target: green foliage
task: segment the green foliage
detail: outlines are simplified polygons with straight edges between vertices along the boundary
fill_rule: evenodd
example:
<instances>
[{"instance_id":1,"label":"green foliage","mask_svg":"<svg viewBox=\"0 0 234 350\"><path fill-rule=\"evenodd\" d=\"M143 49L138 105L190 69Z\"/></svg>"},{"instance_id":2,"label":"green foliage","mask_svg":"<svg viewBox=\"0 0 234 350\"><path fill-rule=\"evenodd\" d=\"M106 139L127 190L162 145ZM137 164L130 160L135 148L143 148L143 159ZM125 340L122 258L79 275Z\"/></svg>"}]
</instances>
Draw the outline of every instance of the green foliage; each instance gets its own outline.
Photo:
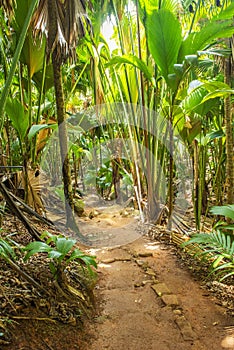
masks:
<instances>
[{"instance_id":1,"label":"green foliage","mask_svg":"<svg viewBox=\"0 0 234 350\"><path fill-rule=\"evenodd\" d=\"M32 140L33 137L42 130L47 129L49 128L55 130L53 129L57 129L57 124L40 124L36 125L32 125L28 133L28 139L31 140Z\"/></svg>"},{"instance_id":2,"label":"green foliage","mask_svg":"<svg viewBox=\"0 0 234 350\"><path fill-rule=\"evenodd\" d=\"M8 115L15 129L18 133L19 137L21 141L23 140L26 134L28 127L29 123L28 114L24 109L23 105L16 98L14 99L10 98L7 100L6 107L6 112Z\"/></svg>"},{"instance_id":3,"label":"green foliage","mask_svg":"<svg viewBox=\"0 0 234 350\"><path fill-rule=\"evenodd\" d=\"M9 73L7 77L7 80L0 98L0 115L2 116L7 98L11 88L12 82L19 59L24 43L30 23L34 10L38 2L38 0L33 0L30 2L30 6L27 13L25 18L23 18L23 26L21 31L20 34L17 45L12 62L12 64Z\"/></svg>"},{"instance_id":4,"label":"green foliage","mask_svg":"<svg viewBox=\"0 0 234 350\"><path fill-rule=\"evenodd\" d=\"M133 55L123 55L121 56L116 56L111 59L107 64L106 66L108 66L126 64L124 63L129 64L137 68L142 71L147 79L151 80L153 75L153 71L146 65L144 61L140 60L137 56Z\"/></svg>"},{"instance_id":5,"label":"green foliage","mask_svg":"<svg viewBox=\"0 0 234 350\"><path fill-rule=\"evenodd\" d=\"M228 85L224 83L217 81L202 82L198 80L195 80L190 83L188 90L188 94L182 102L182 107L187 113L194 112L202 116L206 115L210 110L214 109L219 101L220 97L224 98L229 95L234 93L234 90L230 89Z\"/></svg>"},{"instance_id":6,"label":"green foliage","mask_svg":"<svg viewBox=\"0 0 234 350\"><path fill-rule=\"evenodd\" d=\"M211 274L215 274L217 276L221 275L220 280L221 281L233 275L234 275L234 240L232 235L229 235L219 230L211 233L202 233L194 235L189 241L183 244L183 246L187 246L187 245L196 243L201 247L203 251L199 254L203 255L211 259L212 263L211 264Z\"/></svg>"},{"instance_id":7,"label":"green foliage","mask_svg":"<svg viewBox=\"0 0 234 350\"><path fill-rule=\"evenodd\" d=\"M234 30L232 23L232 20L222 22L218 21L212 21L207 23L202 27L201 27L199 31L190 33L184 41L183 41L179 51L179 56L178 61L182 63L186 55L190 55L197 54L198 51L204 49L218 38L222 38L229 37L233 34Z\"/></svg>"},{"instance_id":8,"label":"green foliage","mask_svg":"<svg viewBox=\"0 0 234 350\"><path fill-rule=\"evenodd\" d=\"M234 220L234 204L230 205L220 206L213 206L210 211L212 214L217 215L221 215L231 219Z\"/></svg>"},{"instance_id":9,"label":"green foliage","mask_svg":"<svg viewBox=\"0 0 234 350\"><path fill-rule=\"evenodd\" d=\"M178 54L182 40L182 35L181 26L178 19L169 11L163 9L158 11L154 11L149 15L147 16L146 25L148 40L148 44L152 55L162 74L167 81L168 78L168 74L174 73L174 65L177 61Z\"/></svg>"},{"instance_id":10,"label":"green foliage","mask_svg":"<svg viewBox=\"0 0 234 350\"><path fill-rule=\"evenodd\" d=\"M7 243L7 241L1 238L0 239L0 256L4 258L6 260L12 259L13 261L15 258L15 253L13 249L9 243Z\"/></svg>"},{"instance_id":11,"label":"green foliage","mask_svg":"<svg viewBox=\"0 0 234 350\"><path fill-rule=\"evenodd\" d=\"M23 249L27 252L24 259L27 260L32 256L38 253L47 253L48 258L51 260L50 265L51 271L56 278L58 272L61 268L61 266L63 270L71 261L77 261L81 266L85 266L91 274L92 272L91 266L96 268L97 266L94 256L87 255L77 248L75 248L76 240L67 238L60 236L53 235L47 232L42 235L42 239L47 238L46 242L42 242L36 241L30 243Z\"/></svg>"},{"instance_id":12,"label":"green foliage","mask_svg":"<svg viewBox=\"0 0 234 350\"><path fill-rule=\"evenodd\" d=\"M105 190L109 188L112 184L112 168L109 161L107 164L103 164L102 168L101 166L100 168L97 175L96 182L97 186L101 189Z\"/></svg>"},{"instance_id":13,"label":"green foliage","mask_svg":"<svg viewBox=\"0 0 234 350\"><path fill-rule=\"evenodd\" d=\"M189 241L185 242L182 246L186 246L192 244L198 244L202 250L199 254L204 256L208 258L208 261L211 261L211 267L210 265L211 273L209 274L215 274L221 281L225 279L234 275L234 225L228 225L224 222L219 222L214 231L210 233L199 233L194 235ZM211 208L211 212L216 215L222 215L232 219L234 219L234 205L229 205L227 206L216 206Z\"/></svg>"}]
</instances>

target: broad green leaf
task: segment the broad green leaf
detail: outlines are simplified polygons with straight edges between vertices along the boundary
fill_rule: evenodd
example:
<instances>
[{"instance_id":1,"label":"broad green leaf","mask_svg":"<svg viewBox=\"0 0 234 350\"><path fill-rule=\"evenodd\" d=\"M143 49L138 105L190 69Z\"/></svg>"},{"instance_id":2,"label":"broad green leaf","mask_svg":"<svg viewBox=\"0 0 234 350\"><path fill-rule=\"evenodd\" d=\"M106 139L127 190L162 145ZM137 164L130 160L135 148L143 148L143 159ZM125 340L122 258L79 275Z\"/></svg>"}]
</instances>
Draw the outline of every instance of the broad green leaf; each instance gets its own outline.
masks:
<instances>
[{"instance_id":1,"label":"broad green leaf","mask_svg":"<svg viewBox=\"0 0 234 350\"><path fill-rule=\"evenodd\" d=\"M210 81L208 80L202 83L202 85L210 92L216 92L218 90L229 90L233 91L231 92L232 94L234 90L229 88L231 87L227 84L223 82L216 80Z\"/></svg>"},{"instance_id":2,"label":"broad green leaf","mask_svg":"<svg viewBox=\"0 0 234 350\"><path fill-rule=\"evenodd\" d=\"M31 242L23 249L27 251L32 250L34 250L39 252L43 252L48 251L52 249L49 245L44 242L34 241L36 242Z\"/></svg>"},{"instance_id":3,"label":"broad green leaf","mask_svg":"<svg viewBox=\"0 0 234 350\"><path fill-rule=\"evenodd\" d=\"M28 139L30 140L40 131L48 128L55 129L58 127L57 124L38 124L36 125L32 125L29 131L28 135Z\"/></svg>"},{"instance_id":4,"label":"broad green leaf","mask_svg":"<svg viewBox=\"0 0 234 350\"><path fill-rule=\"evenodd\" d=\"M63 259L64 255L64 254L60 252L53 249L54 250L52 250L48 253L48 257L51 259L58 259L62 257Z\"/></svg>"},{"instance_id":5,"label":"broad green leaf","mask_svg":"<svg viewBox=\"0 0 234 350\"><path fill-rule=\"evenodd\" d=\"M32 77L36 71L37 72L42 69L44 60L46 40L44 36L40 39L36 39L32 37L32 29L30 28L27 34L22 50L20 59L22 63L26 64L28 66L30 77ZM17 38L20 36L21 31L24 24L24 20L29 10L30 4L31 2L27 0L21 0L19 5L16 7L13 26L15 30Z\"/></svg>"},{"instance_id":6,"label":"broad green leaf","mask_svg":"<svg viewBox=\"0 0 234 350\"><path fill-rule=\"evenodd\" d=\"M205 146L209 144L209 142L213 141L214 139L218 139L223 137L224 135L223 130L218 130L213 132L206 134L208 135L202 136L201 134L196 137L196 138L201 145Z\"/></svg>"},{"instance_id":7,"label":"broad green leaf","mask_svg":"<svg viewBox=\"0 0 234 350\"><path fill-rule=\"evenodd\" d=\"M224 38L231 37L234 32L233 22L232 20L228 21L220 22L222 21L216 21L205 23L203 27L199 31L189 34L187 38L182 42L179 54L178 63L182 63L185 57L184 56L197 54L198 51L206 49L207 45L210 45L215 39L220 38Z\"/></svg>"},{"instance_id":8,"label":"broad green leaf","mask_svg":"<svg viewBox=\"0 0 234 350\"><path fill-rule=\"evenodd\" d=\"M164 78L168 81L168 74L174 73L174 66L177 62L178 53L182 42L182 35L181 26L179 21L170 11L162 9L158 11L153 11L152 14L147 15L146 22L146 28L148 40L149 48L152 55L154 59Z\"/></svg>"},{"instance_id":9,"label":"broad green leaf","mask_svg":"<svg viewBox=\"0 0 234 350\"><path fill-rule=\"evenodd\" d=\"M54 86L53 69L52 64L50 64L48 63L46 67L45 80L44 89L46 93L50 88ZM33 75L32 80L35 82L38 89L39 91L41 88L43 77L43 70L39 70Z\"/></svg>"},{"instance_id":10,"label":"broad green leaf","mask_svg":"<svg viewBox=\"0 0 234 350\"><path fill-rule=\"evenodd\" d=\"M90 265L95 267L96 269L97 267L97 265L95 260L94 257L88 256L86 255L81 258L88 267Z\"/></svg>"},{"instance_id":11,"label":"broad green leaf","mask_svg":"<svg viewBox=\"0 0 234 350\"><path fill-rule=\"evenodd\" d=\"M65 256L67 254L68 254L72 247L75 245L76 241L76 240L69 239L65 238L58 238L56 244L56 246L57 250Z\"/></svg>"},{"instance_id":12,"label":"broad green leaf","mask_svg":"<svg viewBox=\"0 0 234 350\"><path fill-rule=\"evenodd\" d=\"M158 1L152 0L139 0L139 2L140 16L143 23L144 23L145 18L146 14L150 15L154 11L158 9Z\"/></svg>"},{"instance_id":13,"label":"broad green leaf","mask_svg":"<svg viewBox=\"0 0 234 350\"><path fill-rule=\"evenodd\" d=\"M214 16L214 21L215 19L222 20L231 19L233 18L234 10L234 2L232 1L230 5L225 8L225 7L223 8L219 14L215 17Z\"/></svg>"},{"instance_id":14,"label":"broad green leaf","mask_svg":"<svg viewBox=\"0 0 234 350\"><path fill-rule=\"evenodd\" d=\"M190 92L182 102L181 104L184 110L188 112L190 111L194 111L201 103L203 99L206 95L207 93L204 87L198 86L200 87L196 88ZM200 114L199 112L198 114Z\"/></svg>"},{"instance_id":15,"label":"broad green leaf","mask_svg":"<svg viewBox=\"0 0 234 350\"><path fill-rule=\"evenodd\" d=\"M201 102L202 103L206 102L207 101L215 98L220 97L224 98L230 95L230 94L234 94L234 90L232 89L224 89L222 90L217 90L213 92L208 93L203 99Z\"/></svg>"},{"instance_id":16,"label":"broad green leaf","mask_svg":"<svg viewBox=\"0 0 234 350\"><path fill-rule=\"evenodd\" d=\"M178 11L178 1L176 0L139 0L140 9L140 13L143 20L144 14L145 13L150 14L155 10L164 9L168 10L176 15Z\"/></svg>"},{"instance_id":17,"label":"broad green leaf","mask_svg":"<svg viewBox=\"0 0 234 350\"><path fill-rule=\"evenodd\" d=\"M9 94L12 82L14 75L18 62L22 49L28 29L30 22L34 12L34 10L38 2L38 0L33 0L30 2L30 6L27 13L23 18L23 25L19 38L12 62L10 70L7 77L6 83L3 90L1 94L0 103L0 115L2 116L6 101ZM2 125L0 125L1 129Z\"/></svg>"},{"instance_id":18,"label":"broad green leaf","mask_svg":"<svg viewBox=\"0 0 234 350\"><path fill-rule=\"evenodd\" d=\"M28 39L27 37L23 47L21 55L22 56L21 61L27 65L29 70L30 78L31 76L32 78L35 73L40 71L43 67L44 58L45 52L45 48L46 42L45 37L40 43L39 39L32 39L31 35L29 33L28 35Z\"/></svg>"},{"instance_id":19,"label":"broad green leaf","mask_svg":"<svg viewBox=\"0 0 234 350\"><path fill-rule=\"evenodd\" d=\"M214 215L221 215L229 218L233 220L234 220L234 203L233 205L217 206L213 206L210 210L210 212Z\"/></svg>"},{"instance_id":20,"label":"broad green leaf","mask_svg":"<svg viewBox=\"0 0 234 350\"><path fill-rule=\"evenodd\" d=\"M129 64L137 68L142 71L147 79L151 80L153 75L153 71L140 59L137 56L133 55L125 55L121 56L116 56L111 59L106 66L110 66L118 64Z\"/></svg>"},{"instance_id":21,"label":"broad green leaf","mask_svg":"<svg viewBox=\"0 0 234 350\"><path fill-rule=\"evenodd\" d=\"M13 126L16 130L18 133L21 140L25 137L27 130L29 125L28 114L24 109L23 105L19 102L17 98L13 99L9 98L7 101L6 106L6 112L12 122Z\"/></svg>"},{"instance_id":22,"label":"broad green leaf","mask_svg":"<svg viewBox=\"0 0 234 350\"><path fill-rule=\"evenodd\" d=\"M222 138L224 135L222 128L221 130L217 130L209 133L206 135L207 141L207 143L216 139Z\"/></svg>"},{"instance_id":23,"label":"broad green leaf","mask_svg":"<svg viewBox=\"0 0 234 350\"><path fill-rule=\"evenodd\" d=\"M36 241L28 244L24 249L26 251L28 251L24 259L25 260L29 259L32 255L39 253L47 252L47 253L51 251L52 249L49 245L43 242Z\"/></svg>"},{"instance_id":24,"label":"broad green leaf","mask_svg":"<svg viewBox=\"0 0 234 350\"><path fill-rule=\"evenodd\" d=\"M176 75L180 78L183 76L184 72L184 65L182 64L174 64L174 70Z\"/></svg>"},{"instance_id":25,"label":"broad green leaf","mask_svg":"<svg viewBox=\"0 0 234 350\"><path fill-rule=\"evenodd\" d=\"M70 257L67 261L68 262L75 260L82 260L87 266L91 265L92 266L97 267L97 262L96 264L95 258L94 256L90 256L85 254L81 251L79 249L75 249L72 253Z\"/></svg>"},{"instance_id":26,"label":"broad green leaf","mask_svg":"<svg viewBox=\"0 0 234 350\"><path fill-rule=\"evenodd\" d=\"M26 64L29 70L29 74L31 78L34 74L42 69L43 65L44 58L45 52L45 46L46 42L45 39L41 41L38 39L33 39L31 33L28 33L22 50L21 57L20 59L22 63Z\"/></svg>"},{"instance_id":27,"label":"broad green leaf","mask_svg":"<svg viewBox=\"0 0 234 350\"><path fill-rule=\"evenodd\" d=\"M181 105L186 112L188 113L193 111L201 116L205 115L208 111L215 110L218 104L219 100L217 96L214 99L210 98L206 98L209 94L208 89L213 88L213 84L212 86L207 85L206 83L202 83L198 81L192 81L188 90L189 93L181 103ZM192 89L193 85L193 83L195 87L196 88ZM215 102L214 100L216 98Z\"/></svg>"}]
</instances>

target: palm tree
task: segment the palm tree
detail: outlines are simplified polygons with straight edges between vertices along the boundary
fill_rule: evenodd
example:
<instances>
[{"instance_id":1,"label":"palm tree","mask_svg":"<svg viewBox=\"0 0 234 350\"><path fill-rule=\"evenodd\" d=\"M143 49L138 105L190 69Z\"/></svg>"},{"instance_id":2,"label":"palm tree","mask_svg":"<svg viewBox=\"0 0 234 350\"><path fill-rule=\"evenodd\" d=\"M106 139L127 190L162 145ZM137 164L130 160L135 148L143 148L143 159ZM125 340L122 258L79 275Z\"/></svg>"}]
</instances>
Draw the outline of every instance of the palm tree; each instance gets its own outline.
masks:
<instances>
[{"instance_id":1,"label":"palm tree","mask_svg":"<svg viewBox=\"0 0 234 350\"><path fill-rule=\"evenodd\" d=\"M59 129L59 135L60 149L62 164L62 174L63 176L67 226L71 226L77 230L73 215L73 199L71 183L71 174L68 156L68 148L67 133L65 121L65 109L62 79L61 68L68 58L74 61L76 57L76 50L77 40L85 36L86 28L91 27L86 11L86 6L90 2L87 0L38 0L32 0L28 6L28 13L26 18L20 35L10 71L0 100L0 114L3 112L7 97L9 93L12 81L28 30L29 26L35 37L39 37L41 40L46 36L46 48L47 62L52 59L55 92L56 96L57 118ZM23 1L12 0L8 1L4 0L0 0L0 5L9 16L16 7L19 12Z\"/></svg>"},{"instance_id":2,"label":"palm tree","mask_svg":"<svg viewBox=\"0 0 234 350\"><path fill-rule=\"evenodd\" d=\"M74 207L73 200L73 196L71 182L71 173L68 154L68 145L65 112L65 108L61 69L62 65L69 58L74 61L76 57L76 50L77 40L84 36L87 28L91 26L86 11L86 6L89 1L81 0L40 0L32 20L33 33L36 36L45 34L47 41L46 51L47 57L47 61L52 58L53 71L54 77L54 85L56 98L57 116L57 121L59 128L59 139L62 164L62 170L64 189L67 226L78 230L74 220L73 211Z\"/></svg>"}]
</instances>

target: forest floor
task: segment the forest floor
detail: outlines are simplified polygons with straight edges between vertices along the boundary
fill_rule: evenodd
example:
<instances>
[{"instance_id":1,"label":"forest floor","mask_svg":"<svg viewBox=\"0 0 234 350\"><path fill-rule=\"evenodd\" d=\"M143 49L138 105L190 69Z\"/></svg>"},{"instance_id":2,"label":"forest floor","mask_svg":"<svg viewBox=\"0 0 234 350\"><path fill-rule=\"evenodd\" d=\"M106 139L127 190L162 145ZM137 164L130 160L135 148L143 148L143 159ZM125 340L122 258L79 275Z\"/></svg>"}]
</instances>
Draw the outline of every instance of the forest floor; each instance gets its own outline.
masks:
<instances>
[{"instance_id":1,"label":"forest floor","mask_svg":"<svg viewBox=\"0 0 234 350\"><path fill-rule=\"evenodd\" d=\"M95 310L83 324L76 324L62 323L46 316L33 305L19 308L11 322L9 337L9 343L1 344L0 348L6 350L118 350L209 350L234 349L234 316L233 304L225 300L225 290L220 300L218 293L213 292L217 284L219 292L219 283L214 283L209 289L202 273L196 263L192 264L189 257L178 252L178 248L166 241L160 239L164 236L162 227L156 228L154 238L144 235L134 216L116 215L114 208L109 208L109 214L102 212L80 220L81 228L93 243L92 247L81 246L86 252L96 255L98 263L98 280L94 290L95 302ZM5 292L1 283L0 295ZM229 287L228 292L234 292L233 287ZM4 314L2 308L0 322Z\"/></svg>"}]
</instances>

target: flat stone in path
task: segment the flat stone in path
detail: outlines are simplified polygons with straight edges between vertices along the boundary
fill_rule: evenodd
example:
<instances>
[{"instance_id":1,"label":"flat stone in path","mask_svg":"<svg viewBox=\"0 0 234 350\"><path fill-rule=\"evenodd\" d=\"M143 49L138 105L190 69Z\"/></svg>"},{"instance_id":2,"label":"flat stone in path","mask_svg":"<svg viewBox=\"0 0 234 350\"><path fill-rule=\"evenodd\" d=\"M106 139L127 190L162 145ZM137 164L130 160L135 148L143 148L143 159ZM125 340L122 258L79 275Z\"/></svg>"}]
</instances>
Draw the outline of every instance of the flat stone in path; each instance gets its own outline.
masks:
<instances>
[{"instance_id":1,"label":"flat stone in path","mask_svg":"<svg viewBox=\"0 0 234 350\"><path fill-rule=\"evenodd\" d=\"M187 341L191 341L197 339L197 335L195 333L192 329L191 325L190 324L186 319L184 316L179 316L181 317L177 317L175 321L180 330L184 340Z\"/></svg>"},{"instance_id":2,"label":"flat stone in path","mask_svg":"<svg viewBox=\"0 0 234 350\"><path fill-rule=\"evenodd\" d=\"M176 295L170 294L169 295L165 294L166 295L162 295L162 301L163 301L165 305L170 306L177 306L179 305L178 300Z\"/></svg>"},{"instance_id":3,"label":"flat stone in path","mask_svg":"<svg viewBox=\"0 0 234 350\"><path fill-rule=\"evenodd\" d=\"M165 283L160 283L152 285L152 289L156 292L157 295L161 297L162 296L166 294L166 295L168 294L172 294L168 287L167 287Z\"/></svg>"}]
</instances>

